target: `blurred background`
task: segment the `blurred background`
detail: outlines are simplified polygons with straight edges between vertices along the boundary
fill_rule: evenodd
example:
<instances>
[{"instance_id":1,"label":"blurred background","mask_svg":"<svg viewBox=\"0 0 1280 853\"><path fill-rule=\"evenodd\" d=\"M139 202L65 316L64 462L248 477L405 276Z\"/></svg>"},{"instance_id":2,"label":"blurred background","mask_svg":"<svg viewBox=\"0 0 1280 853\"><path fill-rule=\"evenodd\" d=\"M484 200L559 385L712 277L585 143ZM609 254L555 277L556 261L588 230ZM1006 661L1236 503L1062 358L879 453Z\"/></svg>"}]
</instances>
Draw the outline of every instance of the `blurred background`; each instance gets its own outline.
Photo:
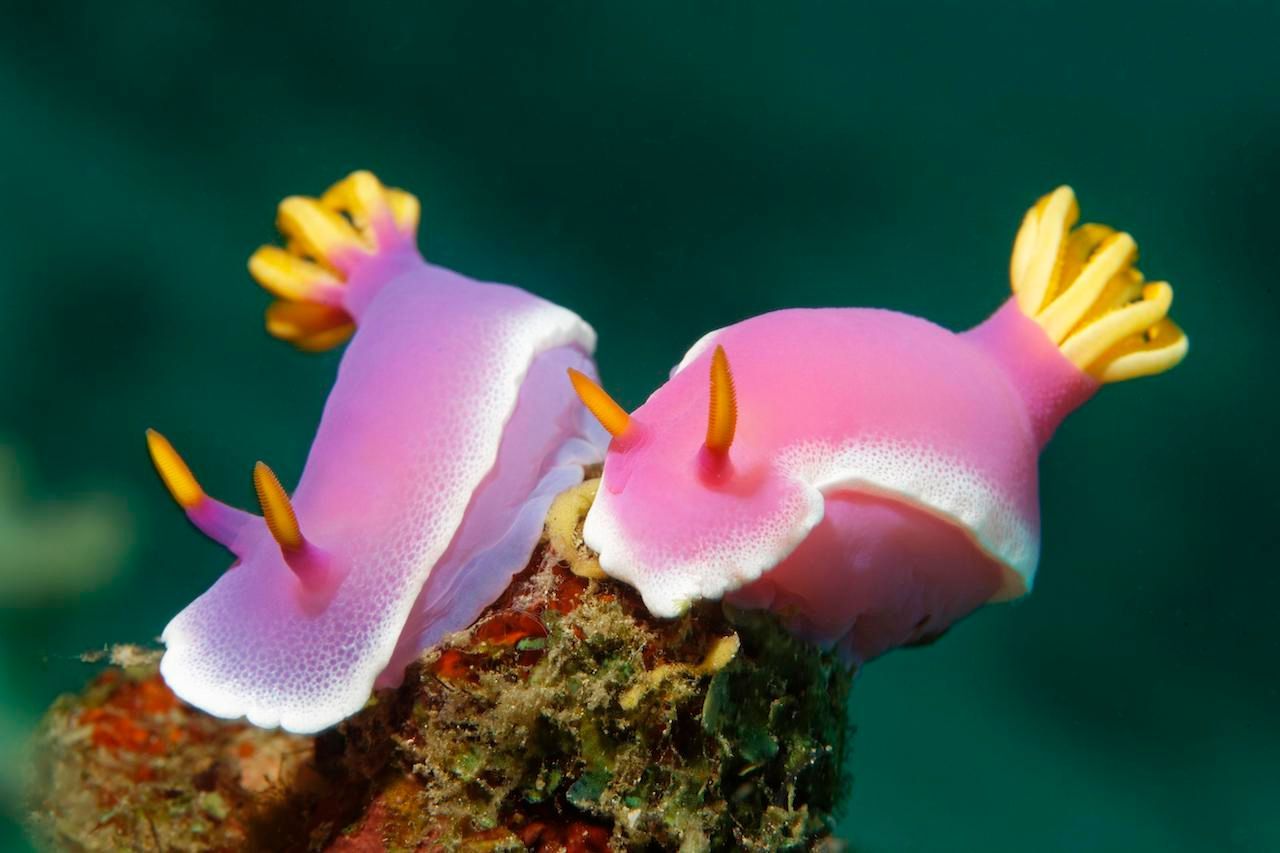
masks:
<instances>
[{"instance_id":1,"label":"blurred background","mask_svg":"<svg viewBox=\"0 0 1280 853\"><path fill-rule=\"evenodd\" d=\"M1280 4L1124 3L796 3L450 2L279 10L235 2L8 4L0 39L0 778L0 850L24 849L16 819L24 737L48 702L93 674L77 656L111 642L148 642L226 567L227 555L192 531L155 478L143 447L144 427L164 430L214 495L249 506L253 460L268 459L288 484L298 475L340 353L306 357L264 334L265 297L243 268L250 251L273 238L274 204L288 193L316 193L357 167L422 196L422 244L429 258L478 278L517 283L580 312L600 331L599 363L609 389L627 407L638 405L703 331L782 306L891 306L959 329L977 323L1007 296L1007 253L1023 210L1059 182L1073 184L1087 219L1128 228L1140 241L1144 272L1175 283L1174 315L1192 337L1191 357L1172 374L1107 388L1063 427L1043 458L1044 556L1034 596L977 614L932 648L895 654L868 667L855 688L854 795L840 829L858 851L1280 850L1280 639L1275 628L1277 580L1277 233L1280 229Z\"/></svg>"}]
</instances>

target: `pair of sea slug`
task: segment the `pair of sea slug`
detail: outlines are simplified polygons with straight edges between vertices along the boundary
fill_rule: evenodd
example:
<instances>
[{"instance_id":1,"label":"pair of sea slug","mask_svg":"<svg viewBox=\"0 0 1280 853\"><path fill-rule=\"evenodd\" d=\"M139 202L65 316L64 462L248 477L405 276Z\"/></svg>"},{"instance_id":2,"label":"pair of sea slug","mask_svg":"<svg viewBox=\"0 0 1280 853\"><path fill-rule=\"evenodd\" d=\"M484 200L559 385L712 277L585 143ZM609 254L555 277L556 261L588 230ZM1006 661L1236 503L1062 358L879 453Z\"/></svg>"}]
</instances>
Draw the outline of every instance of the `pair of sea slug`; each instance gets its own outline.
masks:
<instances>
[{"instance_id":1,"label":"pair of sea slug","mask_svg":"<svg viewBox=\"0 0 1280 853\"><path fill-rule=\"evenodd\" d=\"M416 246L419 201L358 171L316 198L292 197L278 206L286 247L261 247L248 262L252 276L277 299L267 311L267 330L306 351L348 344L300 480L291 496L263 462L252 469L261 516L231 507L206 495L172 446L154 430L146 435L157 472L194 525L234 554L232 567L167 625L161 673L178 696L212 714L300 732L320 731L361 709L374 687L396 685L417 653L472 622L527 562L553 497L582 480L584 468L604 460L603 480L583 532L606 574L636 586L652 613L673 617L698 598L725 598L740 606L773 609L798 633L864 661L899 645L926 642L984 603L1029 592L1039 556L1037 456L1060 422L1105 383L1161 372L1185 356L1187 339L1168 317L1170 285L1143 282L1132 237L1100 225L1080 225L1074 194L1065 186L1038 200L1018 231L1010 267L1014 296L984 323L958 335L918 318L878 309L782 310L714 331L695 344L662 387L629 415L594 382L594 332L579 316L514 287L472 280L424 261Z\"/></svg>"}]
</instances>

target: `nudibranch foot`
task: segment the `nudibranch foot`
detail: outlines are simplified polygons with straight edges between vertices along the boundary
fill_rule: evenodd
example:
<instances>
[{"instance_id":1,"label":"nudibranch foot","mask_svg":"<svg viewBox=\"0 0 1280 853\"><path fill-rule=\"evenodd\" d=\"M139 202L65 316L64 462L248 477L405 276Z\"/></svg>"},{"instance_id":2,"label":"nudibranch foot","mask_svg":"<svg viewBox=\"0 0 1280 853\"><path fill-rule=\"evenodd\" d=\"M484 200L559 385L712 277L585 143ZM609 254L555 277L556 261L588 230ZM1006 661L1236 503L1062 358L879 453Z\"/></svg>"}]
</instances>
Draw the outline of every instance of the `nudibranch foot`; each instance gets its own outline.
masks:
<instances>
[{"instance_id":1,"label":"nudibranch foot","mask_svg":"<svg viewBox=\"0 0 1280 853\"><path fill-rule=\"evenodd\" d=\"M546 507L557 492L575 485L602 456L602 432L581 409L563 376L569 367L593 376L594 331L574 313L508 285L478 282L425 262L416 247L417 200L400 190L387 189L368 172L356 172L316 199L293 197L280 204L279 224L288 246L260 248L249 265L253 276L279 299L268 313L268 330L304 349L323 349L351 336L301 476L291 496L264 463L253 469L261 516L241 512L209 500L167 442L149 436L153 457L165 483L196 525L228 546L240 560L164 628L161 673L178 696L212 714L305 733L328 727L363 707L375 683L398 683L406 660L433 637L464 627L503 590L535 546Z\"/></svg>"},{"instance_id":2,"label":"nudibranch foot","mask_svg":"<svg viewBox=\"0 0 1280 853\"><path fill-rule=\"evenodd\" d=\"M948 520L895 498L855 491L838 491L825 495L824 516L795 551L758 580L726 595L726 601L743 606L765 607L778 613L792 632L823 647L839 647L854 663L864 663L894 648L927 640L991 599L1004 582L1002 565L968 541L966 532Z\"/></svg>"}]
</instances>

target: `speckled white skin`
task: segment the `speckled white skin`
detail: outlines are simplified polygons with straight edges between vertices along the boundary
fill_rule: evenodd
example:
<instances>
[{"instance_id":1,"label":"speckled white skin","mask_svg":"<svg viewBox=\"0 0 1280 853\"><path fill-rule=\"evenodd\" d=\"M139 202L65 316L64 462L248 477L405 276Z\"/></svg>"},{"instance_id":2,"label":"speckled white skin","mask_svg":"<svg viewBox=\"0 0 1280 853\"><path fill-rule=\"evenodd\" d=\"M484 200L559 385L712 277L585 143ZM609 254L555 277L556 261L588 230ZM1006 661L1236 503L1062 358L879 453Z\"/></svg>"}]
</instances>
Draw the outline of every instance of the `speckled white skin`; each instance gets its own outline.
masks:
<instances>
[{"instance_id":1,"label":"speckled white skin","mask_svg":"<svg viewBox=\"0 0 1280 853\"><path fill-rule=\"evenodd\" d=\"M214 715L297 732L318 731L361 709L390 659L424 583L456 537L480 485L491 472L525 379L540 353L572 348L584 359L594 348L594 332L576 315L512 287L478 283L418 260L399 258L394 266L399 271L357 312L358 331L348 347L293 502L303 532L333 566L333 589L305 590L259 518L244 535L242 560L169 623L162 638L167 647L160 671L178 696ZM572 478L552 465L533 495L522 495L505 511L475 520L496 543L516 524L526 503L545 500L544 491ZM582 450L576 425L566 420L569 432L557 443L543 437L527 446L529 469L543 472L547 446ZM469 589L460 574L453 593L469 613L482 593ZM529 537L516 534L509 556L520 568L515 552ZM567 411L573 392L564 381L558 386Z\"/></svg>"},{"instance_id":2,"label":"speckled white skin","mask_svg":"<svg viewBox=\"0 0 1280 853\"><path fill-rule=\"evenodd\" d=\"M601 568L609 576L635 587L652 614L666 619L680 615L694 601L701 598L719 598L726 592L748 584L789 555L823 517L823 501L820 492L801 483L778 477L769 482L769 513L738 512L727 504L718 508L722 524L707 528L706 537L664 540L658 527L654 534L643 538L630 535L615 510L616 500L606 487L600 489L583 525L583 541L598 553ZM666 505L673 514L684 509Z\"/></svg>"},{"instance_id":3,"label":"speckled white skin","mask_svg":"<svg viewBox=\"0 0 1280 853\"><path fill-rule=\"evenodd\" d=\"M750 583L787 558L824 516L825 495L849 490L891 496L916 504L969 532L980 547L1017 572L1011 583L1033 574L1038 557L1039 535L1018 514L1012 504L975 470L923 448L878 441L837 447L820 443L802 443L780 450L776 463L779 499L774 513L752 518L744 517L730 535L715 540L708 536L698 551L682 553L678 547L660 548L626 535L614 515L613 500L606 490L598 496L584 526L584 542L599 552L602 569L611 576L635 586L654 615L673 618L698 598L719 598ZM637 567L659 567L639 572Z\"/></svg>"}]
</instances>

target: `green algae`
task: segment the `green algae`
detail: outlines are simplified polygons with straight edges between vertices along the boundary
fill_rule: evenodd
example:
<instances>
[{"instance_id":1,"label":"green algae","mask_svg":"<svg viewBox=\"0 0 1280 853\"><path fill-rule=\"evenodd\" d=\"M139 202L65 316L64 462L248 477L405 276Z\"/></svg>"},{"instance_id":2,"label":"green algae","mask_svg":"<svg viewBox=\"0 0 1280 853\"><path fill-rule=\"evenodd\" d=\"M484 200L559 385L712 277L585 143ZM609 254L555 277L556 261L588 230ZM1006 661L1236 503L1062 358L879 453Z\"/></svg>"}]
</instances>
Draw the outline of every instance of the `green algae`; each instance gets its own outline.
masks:
<instances>
[{"instance_id":1,"label":"green algae","mask_svg":"<svg viewBox=\"0 0 1280 853\"><path fill-rule=\"evenodd\" d=\"M848 737L846 718L850 674L837 659L791 637L770 617L704 605L676 620L661 622L648 616L629 591L608 582L589 581L573 610L541 612L547 631L537 661L527 667L483 666L474 679L439 677L439 651L411 674L408 722L399 728L397 761L423 782L425 808L457 828L481 818L486 826L522 827L543 819L549 806L556 821L587 820L609 829L615 848L802 850L831 832L832 820L849 786L842 771ZM732 656L713 668L707 665L727 637L734 637ZM557 576L557 567L548 562L541 571ZM530 585L546 589L546 578Z\"/></svg>"}]
</instances>

